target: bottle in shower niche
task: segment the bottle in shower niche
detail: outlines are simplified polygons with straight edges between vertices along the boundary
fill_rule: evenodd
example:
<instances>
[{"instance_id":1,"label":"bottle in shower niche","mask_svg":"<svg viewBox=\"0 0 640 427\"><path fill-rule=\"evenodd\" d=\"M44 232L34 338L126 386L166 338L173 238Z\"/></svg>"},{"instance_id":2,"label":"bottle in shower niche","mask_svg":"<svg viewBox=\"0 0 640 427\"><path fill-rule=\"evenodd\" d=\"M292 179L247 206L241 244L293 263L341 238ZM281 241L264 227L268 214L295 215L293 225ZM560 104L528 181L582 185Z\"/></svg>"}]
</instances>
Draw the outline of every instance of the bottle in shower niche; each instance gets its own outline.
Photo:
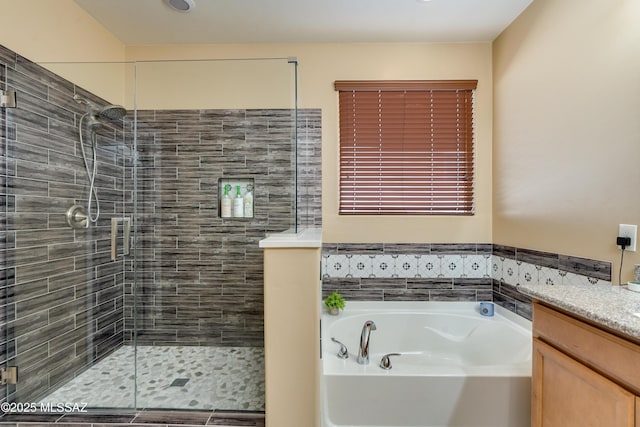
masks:
<instances>
[{"instance_id":1,"label":"bottle in shower niche","mask_svg":"<svg viewBox=\"0 0 640 427\"><path fill-rule=\"evenodd\" d=\"M248 184L246 193L244 196L244 217L246 217L250 218L254 216L253 207L253 195L252 191L253 189L251 185L249 185Z\"/></svg>"},{"instance_id":2,"label":"bottle in shower niche","mask_svg":"<svg viewBox=\"0 0 640 427\"><path fill-rule=\"evenodd\" d=\"M232 187L227 183L224 187L224 193L221 199L221 212L220 216L223 218L228 218L232 216L232 200L230 194L229 196L229 191Z\"/></svg>"},{"instance_id":3,"label":"bottle in shower niche","mask_svg":"<svg viewBox=\"0 0 640 427\"><path fill-rule=\"evenodd\" d=\"M236 189L236 195L234 199L233 200L233 217L244 217L244 199L241 193L241 186L237 184Z\"/></svg>"}]
</instances>

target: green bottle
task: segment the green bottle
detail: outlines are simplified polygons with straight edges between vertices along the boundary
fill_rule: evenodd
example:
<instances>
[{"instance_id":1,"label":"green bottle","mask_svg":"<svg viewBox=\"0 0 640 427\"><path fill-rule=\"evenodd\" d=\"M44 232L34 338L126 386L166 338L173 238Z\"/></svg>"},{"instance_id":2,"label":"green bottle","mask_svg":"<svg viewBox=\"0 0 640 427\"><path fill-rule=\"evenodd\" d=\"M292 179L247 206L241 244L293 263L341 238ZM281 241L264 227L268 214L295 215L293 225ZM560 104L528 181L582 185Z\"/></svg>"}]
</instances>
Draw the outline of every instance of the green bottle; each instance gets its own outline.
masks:
<instances>
[{"instance_id":1,"label":"green bottle","mask_svg":"<svg viewBox=\"0 0 640 427\"><path fill-rule=\"evenodd\" d=\"M236 189L236 195L234 199L233 200L233 217L244 217L244 209L243 211L244 200L241 193L241 186L237 184Z\"/></svg>"}]
</instances>

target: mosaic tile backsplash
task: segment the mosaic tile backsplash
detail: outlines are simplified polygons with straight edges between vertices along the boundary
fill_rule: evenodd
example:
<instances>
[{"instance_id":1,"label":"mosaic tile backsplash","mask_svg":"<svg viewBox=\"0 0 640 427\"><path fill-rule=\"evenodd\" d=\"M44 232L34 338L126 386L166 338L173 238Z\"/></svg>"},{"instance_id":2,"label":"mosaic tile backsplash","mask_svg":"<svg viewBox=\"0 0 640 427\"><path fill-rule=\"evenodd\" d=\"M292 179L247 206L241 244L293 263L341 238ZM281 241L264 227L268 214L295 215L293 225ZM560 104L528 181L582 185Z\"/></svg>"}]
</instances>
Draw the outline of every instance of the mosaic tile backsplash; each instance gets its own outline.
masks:
<instances>
[{"instance_id":1,"label":"mosaic tile backsplash","mask_svg":"<svg viewBox=\"0 0 640 427\"><path fill-rule=\"evenodd\" d=\"M334 244L323 244L322 269L323 297L334 291L342 293L347 300L424 301L493 301L527 318L531 319L531 298L518 292L517 286L524 283L531 285L540 284L558 285L571 284L588 285L600 283L611 283L611 263L557 254L499 245L482 244Z\"/></svg>"},{"instance_id":2,"label":"mosaic tile backsplash","mask_svg":"<svg viewBox=\"0 0 640 427\"><path fill-rule=\"evenodd\" d=\"M424 301L486 301L492 299L492 283L490 275L491 244L323 244L322 269L323 295L327 295L335 290L344 295L347 300Z\"/></svg>"},{"instance_id":3,"label":"mosaic tile backsplash","mask_svg":"<svg viewBox=\"0 0 640 427\"><path fill-rule=\"evenodd\" d=\"M477 278L490 278L491 254L481 255L418 255L414 254L376 255L368 255L354 254L352 255L329 255L323 258L323 272L327 277L338 278L344 277L361 278Z\"/></svg>"}]
</instances>

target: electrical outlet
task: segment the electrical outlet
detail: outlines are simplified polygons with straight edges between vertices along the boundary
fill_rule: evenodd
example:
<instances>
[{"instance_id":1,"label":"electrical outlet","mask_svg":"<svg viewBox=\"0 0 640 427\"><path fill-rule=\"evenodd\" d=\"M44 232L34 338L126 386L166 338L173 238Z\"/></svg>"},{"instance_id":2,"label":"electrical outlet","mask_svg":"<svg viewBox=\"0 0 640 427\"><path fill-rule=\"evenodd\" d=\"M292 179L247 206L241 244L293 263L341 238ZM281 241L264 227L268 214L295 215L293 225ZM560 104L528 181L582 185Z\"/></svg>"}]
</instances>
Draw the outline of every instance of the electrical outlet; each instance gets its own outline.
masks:
<instances>
[{"instance_id":1,"label":"electrical outlet","mask_svg":"<svg viewBox=\"0 0 640 427\"><path fill-rule=\"evenodd\" d=\"M619 224L619 228L618 237L630 237L631 241L630 245L624 250L634 252L636 251L637 231L637 225Z\"/></svg>"}]
</instances>

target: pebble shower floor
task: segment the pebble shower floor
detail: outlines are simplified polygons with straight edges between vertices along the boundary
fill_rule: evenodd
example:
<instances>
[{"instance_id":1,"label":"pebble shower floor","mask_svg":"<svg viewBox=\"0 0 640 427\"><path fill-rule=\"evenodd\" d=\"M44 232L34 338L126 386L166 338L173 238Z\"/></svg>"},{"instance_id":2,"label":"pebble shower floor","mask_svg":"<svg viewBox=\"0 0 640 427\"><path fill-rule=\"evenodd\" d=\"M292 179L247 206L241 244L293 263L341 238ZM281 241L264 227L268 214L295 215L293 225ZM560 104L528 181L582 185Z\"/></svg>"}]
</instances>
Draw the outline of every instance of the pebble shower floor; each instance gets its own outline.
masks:
<instances>
[{"instance_id":1,"label":"pebble shower floor","mask_svg":"<svg viewBox=\"0 0 640 427\"><path fill-rule=\"evenodd\" d=\"M156 408L171 409L264 411L264 349L255 347L205 347L183 346L137 346L137 365L137 409ZM40 400L53 403L66 402L86 402L90 408L132 408L134 404L134 367L135 347L123 346L107 357L71 381Z\"/></svg>"}]
</instances>

